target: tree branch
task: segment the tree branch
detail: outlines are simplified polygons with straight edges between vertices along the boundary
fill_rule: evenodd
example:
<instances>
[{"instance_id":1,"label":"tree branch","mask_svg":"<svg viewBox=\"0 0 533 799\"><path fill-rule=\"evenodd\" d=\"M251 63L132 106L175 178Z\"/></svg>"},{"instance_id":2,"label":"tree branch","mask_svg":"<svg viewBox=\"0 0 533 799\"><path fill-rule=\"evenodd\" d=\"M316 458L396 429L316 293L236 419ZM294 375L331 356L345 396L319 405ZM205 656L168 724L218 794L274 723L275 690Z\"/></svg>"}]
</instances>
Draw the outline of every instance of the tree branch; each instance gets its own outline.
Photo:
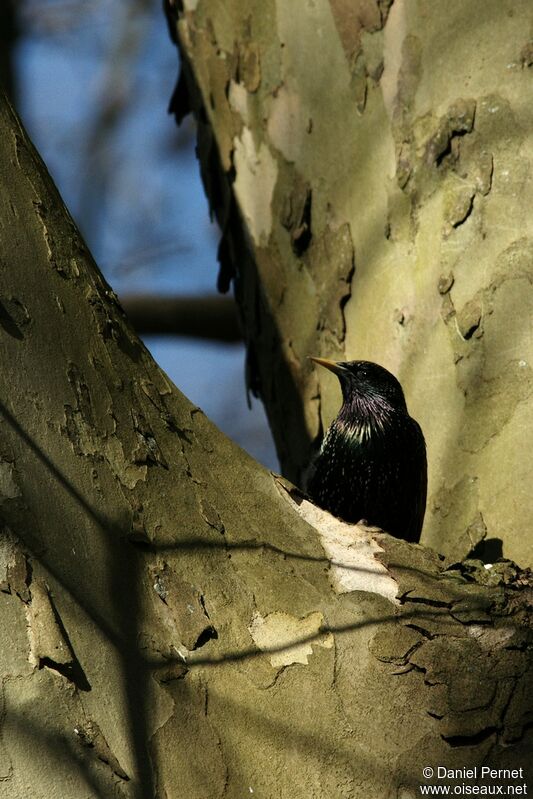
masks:
<instances>
[{"instance_id":1,"label":"tree branch","mask_svg":"<svg viewBox=\"0 0 533 799\"><path fill-rule=\"evenodd\" d=\"M121 296L121 302L131 322L139 334L188 336L226 342L237 342L242 340L235 303L232 298L215 296L169 297L143 294Z\"/></svg>"}]
</instances>

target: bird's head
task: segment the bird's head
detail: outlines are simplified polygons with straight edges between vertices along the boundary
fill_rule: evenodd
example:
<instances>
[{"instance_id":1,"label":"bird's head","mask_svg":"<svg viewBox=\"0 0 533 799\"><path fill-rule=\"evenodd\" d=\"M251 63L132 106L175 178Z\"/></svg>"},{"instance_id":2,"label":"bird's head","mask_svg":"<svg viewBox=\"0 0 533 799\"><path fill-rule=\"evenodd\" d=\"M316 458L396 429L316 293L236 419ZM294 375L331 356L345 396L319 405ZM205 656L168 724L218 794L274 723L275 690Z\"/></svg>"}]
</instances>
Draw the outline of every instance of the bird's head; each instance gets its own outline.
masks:
<instances>
[{"instance_id":1,"label":"bird's head","mask_svg":"<svg viewBox=\"0 0 533 799\"><path fill-rule=\"evenodd\" d=\"M407 410L403 391L399 382L390 372L383 367L375 363L367 361L354 361L338 362L326 359L311 357L313 361L335 373L339 380L343 396L344 404L357 405L361 403L387 405L394 409L403 411Z\"/></svg>"}]
</instances>

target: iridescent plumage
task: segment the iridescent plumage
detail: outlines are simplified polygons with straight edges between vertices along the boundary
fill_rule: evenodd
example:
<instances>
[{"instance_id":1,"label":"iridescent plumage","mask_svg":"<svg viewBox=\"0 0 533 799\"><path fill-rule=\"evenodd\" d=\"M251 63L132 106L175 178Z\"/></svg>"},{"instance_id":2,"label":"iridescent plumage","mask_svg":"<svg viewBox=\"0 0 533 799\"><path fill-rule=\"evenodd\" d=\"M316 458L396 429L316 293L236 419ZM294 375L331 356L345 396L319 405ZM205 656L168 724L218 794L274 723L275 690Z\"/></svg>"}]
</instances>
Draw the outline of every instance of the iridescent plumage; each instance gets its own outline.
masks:
<instances>
[{"instance_id":1,"label":"iridescent plumage","mask_svg":"<svg viewBox=\"0 0 533 799\"><path fill-rule=\"evenodd\" d=\"M408 413L401 385L391 373L377 364L365 361L337 362L313 359L338 375L343 395L343 403L338 415L327 431L320 450L314 462L307 485L308 493L317 504L346 521L354 523L364 519L368 524L378 526L390 534L412 541L419 541L425 511L427 487L427 469L425 441L420 426Z\"/></svg>"}]
</instances>

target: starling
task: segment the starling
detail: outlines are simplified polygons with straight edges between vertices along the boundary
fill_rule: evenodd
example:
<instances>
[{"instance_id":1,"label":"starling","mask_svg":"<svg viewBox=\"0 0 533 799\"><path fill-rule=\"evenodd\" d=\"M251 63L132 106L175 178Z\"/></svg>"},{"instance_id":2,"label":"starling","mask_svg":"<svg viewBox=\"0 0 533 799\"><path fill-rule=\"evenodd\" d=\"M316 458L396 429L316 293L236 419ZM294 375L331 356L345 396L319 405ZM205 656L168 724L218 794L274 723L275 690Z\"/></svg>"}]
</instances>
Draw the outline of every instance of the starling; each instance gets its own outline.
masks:
<instances>
[{"instance_id":1,"label":"starling","mask_svg":"<svg viewBox=\"0 0 533 799\"><path fill-rule=\"evenodd\" d=\"M409 416L401 385L393 375L378 364L365 361L336 362L319 358L311 359L339 376L344 404L327 431L320 450L311 468L306 490L315 503L347 522L356 523L362 520L398 537L411 541L419 541L425 510L427 486L427 469L425 441L420 426Z\"/></svg>"}]
</instances>

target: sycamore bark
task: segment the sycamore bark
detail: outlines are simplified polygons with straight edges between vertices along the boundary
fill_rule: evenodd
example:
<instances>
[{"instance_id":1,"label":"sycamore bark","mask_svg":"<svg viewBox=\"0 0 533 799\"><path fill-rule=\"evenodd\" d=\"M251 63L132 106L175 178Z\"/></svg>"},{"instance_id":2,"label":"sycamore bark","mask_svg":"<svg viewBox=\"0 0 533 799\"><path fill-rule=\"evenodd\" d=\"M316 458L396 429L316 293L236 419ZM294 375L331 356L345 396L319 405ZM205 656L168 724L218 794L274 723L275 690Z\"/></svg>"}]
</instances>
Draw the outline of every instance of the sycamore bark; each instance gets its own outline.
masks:
<instances>
[{"instance_id":1,"label":"sycamore bark","mask_svg":"<svg viewBox=\"0 0 533 799\"><path fill-rule=\"evenodd\" d=\"M529 422L532 388L533 223L531 67L533 10L529 0L457 0L429 4L423 0L282 0L213 2L188 0L168 4L171 27L178 39L185 66L172 105L179 118L192 107L199 122L198 148L207 192L223 228L220 285L225 289L233 277L248 342L250 385L264 401L285 475L298 482L315 443L338 409L339 391L333 376L316 373L306 356L375 360L394 372L404 386L410 411L425 431L429 460L429 497L423 542L459 560L484 540L524 566L531 564L533 503L531 485L533 429Z\"/></svg>"},{"instance_id":2,"label":"sycamore bark","mask_svg":"<svg viewBox=\"0 0 533 799\"><path fill-rule=\"evenodd\" d=\"M0 520L0 624L4 637L0 653L0 795L2 799L103 797L233 799L247 795L309 799L417 796L423 766L525 768L524 781L531 780L531 588L529 576L507 563L487 570L478 563L454 564L421 547L409 546L378 531L344 525L318 510L229 441L169 382L134 334L111 289L102 278L43 166L5 100L0 108Z\"/></svg>"}]
</instances>

